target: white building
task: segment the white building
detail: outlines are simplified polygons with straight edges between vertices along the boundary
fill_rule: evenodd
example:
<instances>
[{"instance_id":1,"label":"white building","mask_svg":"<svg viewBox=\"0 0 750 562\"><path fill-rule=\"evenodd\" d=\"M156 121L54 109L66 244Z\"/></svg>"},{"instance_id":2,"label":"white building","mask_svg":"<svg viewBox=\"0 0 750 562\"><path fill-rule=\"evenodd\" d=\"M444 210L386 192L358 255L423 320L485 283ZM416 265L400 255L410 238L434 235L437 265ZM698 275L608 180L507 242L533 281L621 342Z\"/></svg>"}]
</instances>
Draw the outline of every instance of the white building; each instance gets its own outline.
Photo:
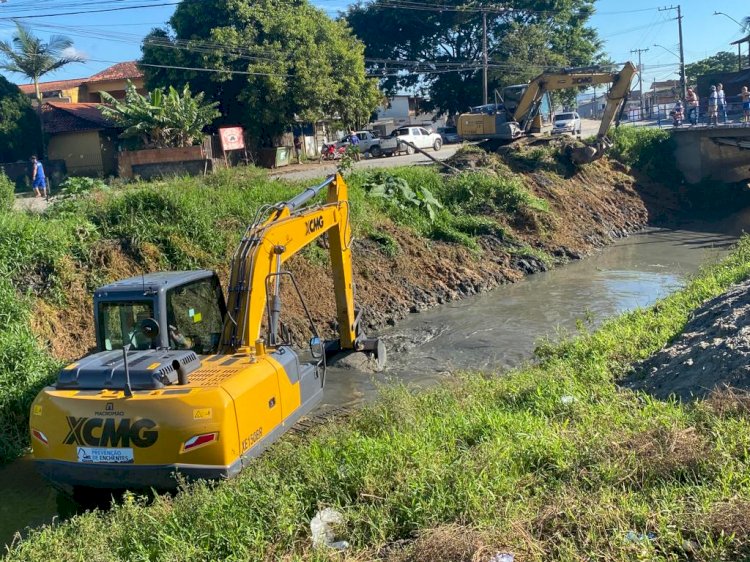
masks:
<instances>
[{"instance_id":1,"label":"white building","mask_svg":"<svg viewBox=\"0 0 750 562\"><path fill-rule=\"evenodd\" d=\"M394 129L406 125L418 125L435 130L445 125L445 117L435 118L435 112L428 112L421 109L425 102L424 98L406 95L396 95L389 99L388 105L377 108L377 120L370 124L383 135L390 133Z\"/></svg>"}]
</instances>

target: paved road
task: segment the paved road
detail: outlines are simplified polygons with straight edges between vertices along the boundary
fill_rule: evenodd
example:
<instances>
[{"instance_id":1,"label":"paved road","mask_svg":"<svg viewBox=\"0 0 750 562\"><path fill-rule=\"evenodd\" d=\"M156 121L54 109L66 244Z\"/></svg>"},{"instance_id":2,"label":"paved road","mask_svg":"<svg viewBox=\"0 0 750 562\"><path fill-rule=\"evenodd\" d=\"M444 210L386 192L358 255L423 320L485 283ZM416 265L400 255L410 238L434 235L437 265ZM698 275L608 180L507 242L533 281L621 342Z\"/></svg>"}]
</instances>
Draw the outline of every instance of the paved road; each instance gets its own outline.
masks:
<instances>
[{"instance_id":1,"label":"paved road","mask_svg":"<svg viewBox=\"0 0 750 562\"><path fill-rule=\"evenodd\" d=\"M338 162L323 162L325 163L303 164L298 166L294 164L271 173L271 177L293 180L306 180L325 177L336 172ZM389 157L363 159L359 162L354 164L354 169L364 169L431 164L432 162L429 158L419 153L415 154ZM461 146L460 144L446 145L438 152L430 150L427 152L439 160L445 160L454 154Z\"/></svg>"}]
</instances>

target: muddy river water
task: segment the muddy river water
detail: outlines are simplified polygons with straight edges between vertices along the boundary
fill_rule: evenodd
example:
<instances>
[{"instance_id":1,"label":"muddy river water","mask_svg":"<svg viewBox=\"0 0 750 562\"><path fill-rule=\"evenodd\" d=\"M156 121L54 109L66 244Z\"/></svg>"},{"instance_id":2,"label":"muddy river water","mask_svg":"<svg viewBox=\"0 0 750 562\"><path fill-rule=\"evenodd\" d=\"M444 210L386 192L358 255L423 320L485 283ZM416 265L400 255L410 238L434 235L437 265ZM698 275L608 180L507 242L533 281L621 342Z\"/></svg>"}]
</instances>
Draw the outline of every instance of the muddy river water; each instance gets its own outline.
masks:
<instances>
[{"instance_id":1,"label":"muddy river water","mask_svg":"<svg viewBox=\"0 0 750 562\"><path fill-rule=\"evenodd\" d=\"M325 401L327 405L352 405L374 396L378 385L396 380L421 385L428 385L457 371L469 369L500 370L517 365L530 358L536 343L544 337L556 338L562 333L575 331L577 320L586 320L594 325L621 312L650 304L679 287L703 264L721 256L743 230L750 229L749 210L718 223L691 225L680 230L649 230L620 241L596 255L549 272L533 275L516 284L503 286L484 294L413 315L383 333L389 348L387 371L375 375L342 368L331 368L328 374ZM31 526L47 523L57 516L58 503L55 492L35 473L31 462L25 458L0 469L0 543L10 543L15 533Z\"/></svg>"}]
</instances>

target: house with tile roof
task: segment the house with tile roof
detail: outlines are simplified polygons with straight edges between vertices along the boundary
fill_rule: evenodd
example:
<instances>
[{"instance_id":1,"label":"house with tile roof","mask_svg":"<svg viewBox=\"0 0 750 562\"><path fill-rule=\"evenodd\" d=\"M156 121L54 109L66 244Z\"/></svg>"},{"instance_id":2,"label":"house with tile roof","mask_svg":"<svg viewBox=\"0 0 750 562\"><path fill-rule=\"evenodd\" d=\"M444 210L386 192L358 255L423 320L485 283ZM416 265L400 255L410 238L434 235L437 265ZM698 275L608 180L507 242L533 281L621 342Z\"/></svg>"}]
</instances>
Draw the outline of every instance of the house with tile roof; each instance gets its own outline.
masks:
<instances>
[{"instance_id":1,"label":"house with tile roof","mask_svg":"<svg viewBox=\"0 0 750 562\"><path fill-rule=\"evenodd\" d=\"M108 93L117 99L124 99L127 81L132 82L139 93L145 94L145 84L143 72L138 68L136 61L128 61L113 65L91 77L59 81L41 82L39 86L44 100L51 100L70 103L101 103L101 92ZM25 94L34 100L36 99L34 84L20 84L19 89Z\"/></svg>"},{"instance_id":2,"label":"house with tile roof","mask_svg":"<svg viewBox=\"0 0 750 562\"><path fill-rule=\"evenodd\" d=\"M48 141L48 159L53 160L64 160L69 175L103 176L115 175L117 167L118 136L120 132L102 113L97 103L67 103L54 100L44 101L42 108L42 118Z\"/></svg>"}]
</instances>

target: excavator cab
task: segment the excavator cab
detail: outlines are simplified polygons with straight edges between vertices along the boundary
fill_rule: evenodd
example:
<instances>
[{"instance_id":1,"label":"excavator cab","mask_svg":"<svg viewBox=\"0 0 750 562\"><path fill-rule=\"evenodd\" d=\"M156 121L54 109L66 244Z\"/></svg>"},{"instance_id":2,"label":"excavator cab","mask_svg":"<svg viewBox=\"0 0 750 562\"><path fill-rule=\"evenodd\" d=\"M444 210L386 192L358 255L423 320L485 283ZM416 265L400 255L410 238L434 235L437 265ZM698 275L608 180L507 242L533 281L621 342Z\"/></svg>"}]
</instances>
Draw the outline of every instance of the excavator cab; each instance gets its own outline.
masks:
<instances>
[{"instance_id":1,"label":"excavator cab","mask_svg":"<svg viewBox=\"0 0 750 562\"><path fill-rule=\"evenodd\" d=\"M121 280L99 288L94 295L94 312L97 348L100 352L118 350L129 344L131 350L162 349L189 349L200 355L210 355L218 350L226 312L226 306L218 276L212 271L201 270L195 271L161 272Z\"/></svg>"}]
</instances>

